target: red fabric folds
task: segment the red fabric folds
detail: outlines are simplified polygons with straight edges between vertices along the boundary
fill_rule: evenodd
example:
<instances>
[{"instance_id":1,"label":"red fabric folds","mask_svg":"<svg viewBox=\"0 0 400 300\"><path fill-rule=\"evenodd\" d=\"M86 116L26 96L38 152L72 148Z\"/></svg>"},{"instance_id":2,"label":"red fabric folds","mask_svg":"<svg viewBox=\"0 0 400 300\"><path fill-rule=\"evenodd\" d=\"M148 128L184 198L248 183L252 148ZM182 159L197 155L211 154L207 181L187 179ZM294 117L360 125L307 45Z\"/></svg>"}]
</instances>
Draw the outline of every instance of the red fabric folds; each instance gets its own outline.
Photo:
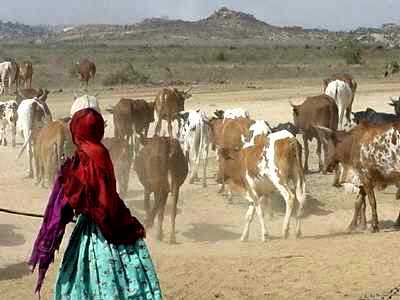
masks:
<instances>
[{"instance_id":1,"label":"red fabric folds","mask_svg":"<svg viewBox=\"0 0 400 300\"><path fill-rule=\"evenodd\" d=\"M77 147L73 163L68 166L63 173L64 183L64 196L72 208L74 208L77 214L81 213L85 214L93 220L100 229L105 238L111 243L116 244L129 244L134 243L137 239L145 237L145 231L142 225L131 213L117 193L116 186L116 181L112 162L108 151L101 142L104 134L104 121L101 115L93 109L88 108L79 111L75 113L71 121L70 125L73 141Z\"/></svg>"}]
</instances>

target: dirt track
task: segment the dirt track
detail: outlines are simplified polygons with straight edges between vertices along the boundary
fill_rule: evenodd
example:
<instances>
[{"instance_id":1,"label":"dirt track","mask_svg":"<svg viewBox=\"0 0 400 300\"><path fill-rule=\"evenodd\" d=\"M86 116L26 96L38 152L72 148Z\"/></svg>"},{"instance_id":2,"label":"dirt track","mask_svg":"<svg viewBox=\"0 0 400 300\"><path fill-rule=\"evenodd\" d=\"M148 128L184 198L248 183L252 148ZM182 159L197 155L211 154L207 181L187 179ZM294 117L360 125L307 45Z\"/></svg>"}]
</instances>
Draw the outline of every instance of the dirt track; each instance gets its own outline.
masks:
<instances>
[{"instance_id":1,"label":"dirt track","mask_svg":"<svg viewBox=\"0 0 400 300\"><path fill-rule=\"evenodd\" d=\"M307 216L303 222L303 238L297 241L292 236L287 240L281 240L280 235L282 220L282 204L276 199L276 210L271 220L267 217L267 225L272 238L263 244L260 240L258 221L254 219L248 243L238 242L243 225L247 202L237 195L234 199L234 204L228 205L223 197L216 193L216 186L213 178L216 168L213 156L209 165L208 189L202 188L200 182L193 185L185 183L181 193L177 223L177 234L178 246L154 241L150 230L147 241L156 265L166 299L356 299L363 295L377 292L382 293L400 285L400 269L397 264L400 235L391 228L400 206L394 199L394 188L377 193L381 232L374 235L368 232L348 235L343 233L351 217L354 196L332 187L332 177L315 174L307 176L308 207ZM292 119L288 99L295 100L320 93L320 86L303 86L300 82L290 88L282 88L285 83L271 87L264 83L264 89L226 90L208 87L195 90L193 99L187 102L189 108L200 108L210 113L217 108L243 107L249 110L253 118L263 118L274 124ZM0 214L0 299L32 299L36 275L31 275L24 262L29 254L41 220L31 218ZM32 180L23 179L26 165L25 157L19 161L15 161L20 144L17 149L6 147L1 148L0 175L0 207L37 212L42 212L46 204L49 191L35 186ZM360 82L353 110L358 110L369 106L381 111L391 112L391 107L387 105L389 96L400 95L400 89L397 85L371 82ZM142 188L132 172L129 195L125 199L128 206L142 219L143 213ZM100 96L103 107L113 104L122 96L153 98L155 90L117 90ZM50 107L57 118L68 114L72 97L65 93L52 95L49 99ZM51 299L51 290L60 261L62 251L50 270L43 291L43 299ZM65 246L72 228L70 224L63 245ZM316 157L312 151L312 168L316 168ZM169 234L169 218L165 223L165 233ZM109 125L107 135L113 129Z\"/></svg>"}]
</instances>

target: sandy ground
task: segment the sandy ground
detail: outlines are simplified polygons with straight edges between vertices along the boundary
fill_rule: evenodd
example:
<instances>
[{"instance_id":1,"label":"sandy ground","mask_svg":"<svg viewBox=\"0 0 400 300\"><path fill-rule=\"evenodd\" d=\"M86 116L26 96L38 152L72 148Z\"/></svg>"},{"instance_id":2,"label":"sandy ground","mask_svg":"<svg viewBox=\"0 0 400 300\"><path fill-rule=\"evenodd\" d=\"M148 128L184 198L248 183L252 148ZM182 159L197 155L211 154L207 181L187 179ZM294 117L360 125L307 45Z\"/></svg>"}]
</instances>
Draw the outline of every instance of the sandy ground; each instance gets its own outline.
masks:
<instances>
[{"instance_id":1,"label":"sandy ground","mask_svg":"<svg viewBox=\"0 0 400 300\"><path fill-rule=\"evenodd\" d=\"M345 234L345 229L351 218L354 196L331 186L333 176L316 174L307 175L308 204L306 217L303 222L303 239L295 240L292 235L285 241L280 236L283 214L283 204L279 197L275 198L276 209L272 218L266 216L268 228L272 236L265 244L260 241L260 229L256 218L251 228L250 241L246 243L239 242L248 203L237 194L230 206L224 197L217 193L213 178L216 169L215 160L212 153L208 170L208 188L202 188L201 183L191 184L185 183L181 191L177 221L177 246L153 240L153 231L149 231L147 241L157 268L164 294L167 299L357 299L366 294L377 293L383 294L400 284L400 268L397 264L400 234L392 229L400 204L394 198L395 189L391 188L377 193L381 232L374 235L368 232ZM304 86L303 82L262 83L259 89L247 89L239 87L198 87L193 90L194 97L187 102L187 109L200 108L210 113L217 108L243 107L249 110L253 118L263 118L272 124L292 120L290 107L287 100L298 101L306 96L320 94L319 80L312 86ZM0 299L32 299L36 275L31 275L25 263L40 225L40 219L0 214ZM21 145L16 148L0 147L0 207L36 212L43 212L50 191L35 186L32 180L23 178L27 162L24 157L18 161L14 160ZM382 111L391 111L391 107L387 105L388 97L400 94L400 87L392 83L360 81L354 109L358 110L369 106ZM117 102L121 96L138 97L152 100L157 90L144 88L107 91L100 94L101 106L106 107ZM132 171L128 197L124 200L139 218L143 218L143 189ZM72 101L71 93L63 93L49 96L50 107L57 118L67 115ZM61 250L45 281L42 298L51 299L53 285L63 251ZM74 225L69 225L62 249L66 244ZM168 237L170 225L168 217L163 226ZM316 169L316 154L312 152L312 168ZM112 126L108 126L107 135L111 135ZM110 115L106 114L106 118L111 122Z\"/></svg>"}]
</instances>

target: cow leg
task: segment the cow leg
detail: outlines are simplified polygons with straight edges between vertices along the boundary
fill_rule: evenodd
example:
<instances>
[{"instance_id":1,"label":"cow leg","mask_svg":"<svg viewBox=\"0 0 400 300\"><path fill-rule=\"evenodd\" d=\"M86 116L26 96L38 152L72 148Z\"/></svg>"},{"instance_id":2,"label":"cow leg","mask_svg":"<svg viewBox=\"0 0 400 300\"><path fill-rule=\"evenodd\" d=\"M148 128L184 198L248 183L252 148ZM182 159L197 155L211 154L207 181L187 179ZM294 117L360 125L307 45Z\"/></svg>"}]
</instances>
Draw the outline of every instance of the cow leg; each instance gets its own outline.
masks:
<instances>
[{"instance_id":1,"label":"cow leg","mask_svg":"<svg viewBox=\"0 0 400 300\"><path fill-rule=\"evenodd\" d=\"M338 126L338 130L342 130L343 129L343 125L344 111L343 107L340 105L339 104L338 111L339 115Z\"/></svg>"},{"instance_id":2,"label":"cow leg","mask_svg":"<svg viewBox=\"0 0 400 300\"><path fill-rule=\"evenodd\" d=\"M11 135L12 143L12 147L16 147L16 125L14 124L12 124L11 129Z\"/></svg>"},{"instance_id":3,"label":"cow leg","mask_svg":"<svg viewBox=\"0 0 400 300\"><path fill-rule=\"evenodd\" d=\"M378 219L376 201L376 199L373 187L368 187L367 186L366 191L371 208L372 219L371 222L371 230L374 234L374 232L379 232Z\"/></svg>"},{"instance_id":4,"label":"cow leg","mask_svg":"<svg viewBox=\"0 0 400 300\"><path fill-rule=\"evenodd\" d=\"M308 166L309 155L308 138L308 137L303 134L303 139L304 149L305 157L304 168L304 172L308 173L309 171L309 164Z\"/></svg>"},{"instance_id":5,"label":"cow leg","mask_svg":"<svg viewBox=\"0 0 400 300\"><path fill-rule=\"evenodd\" d=\"M256 207L257 216L258 216L261 228L261 241L264 242L265 242L267 236L267 232L265 224L264 215L264 201L262 197L258 199Z\"/></svg>"},{"instance_id":6,"label":"cow leg","mask_svg":"<svg viewBox=\"0 0 400 300\"><path fill-rule=\"evenodd\" d=\"M157 120L156 126L155 129L154 136L159 136L160 134L162 119L159 117Z\"/></svg>"},{"instance_id":7,"label":"cow leg","mask_svg":"<svg viewBox=\"0 0 400 300\"><path fill-rule=\"evenodd\" d=\"M179 197L179 188L176 183L173 184L172 199L172 203L171 210L172 208L171 215L171 227L170 240L170 244L175 244L176 242L176 230L175 225L177 210L177 205Z\"/></svg>"},{"instance_id":8,"label":"cow leg","mask_svg":"<svg viewBox=\"0 0 400 300\"><path fill-rule=\"evenodd\" d=\"M173 138L172 127L172 121L170 120L168 120L168 133L170 138Z\"/></svg>"},{"instance_id":9,"label":"cow leg","mask_svg":"<svg viewBox=\"0 0 400 300\"><path fill-rule=\"evenodd\" d=\"M398 216L394 224L394 227L400 227L400 211L398 215Z\"/></svg>"},{"instance_id":10,"label":"cow leg","mask_svg":"<svg viewBox=\"0 0 400 300\"><path fill-rule=\"evenodd\" d=\"M250 225L253 219L255 211L255 207L253 199L249 204L248 211L246 212L245 219L246 221L244 229L241 237L241 241L247 241L249 238L249 231Z\"/></svg>"},{"instance_id":11,"label":"cow leg","mask_svg":"<svg viewBox=\"0 0 400 300\"><path fill-rule=\"evenodd\" d=\"M400 182L398 183L395 184L395 185L397 189L395 198L397 199L395 200L399 200L400 198Z\"/></svg>"},{"instance_id":12,"label":"cow leg","mask_svg":"<svg viewBox=\"0 0 400 300\"><path fill-rule=\"evenodd\" d=\"M334 172L335 172L334 176L334 180L332 185L335 187L341 187L340 180L340 179L342 172L342 168L341 164L338 164L335 169Z\"/></svg>"},{"instance_id":13,"label":"cow leg","mask_svg":"<svg viewBox=\"0 0 400 300\"><path fill-rule=\"evenodd\" d=\"M285 188L287 194L285 198L286 205L286 209L283 227L282 230L282 235L286 240L287 236L288 238L289 232L290 219L293 213L294 205L294 198L295 198L292 192L286 186L282 188Z\"/></svg>"},{"instance_id":14,"label":"cow leg","mask_svg":"<svg viewBox=\"0 0 400 300\"><path fill-rule=\"evenodd\" d=\"M320 139L317 139L317 148L316 152L317 152L319 168L319 172L323 172L321 173L326 174L325 168L324 168L322 160L322 149L321 144L322 144Z\"/></svg>"},{"instance_id":15,"label":"cow leg","mask_svg":"<svg viewBox=\"0 0 400 300\"><path fill-rule=\"evenodd\" d=\"M203 184L202 184L204 188L207 187L207 171L208 159L209 145L207 144L206 143L203 147L203 152L202 150L203 158Z\"/></svg>"},{"instance_id":16,"label":"cow leg","mask_svg":"<svg viewBox=\"0 0 400 300\"><path fill-rule=\"evenodd\" d=\"M160 241L164 240L163 239L163 231L162 227L164 218L165 208L168 197L168 192L164 191L162 191L160 195L160 201L158 209L158 227L156 239Z\"/></svg>"},{"instance_id":17,"label":"cow leg","mask_svg":"<svg viewBox=\"0 0 400 300\"><path fill-rule=\"evenodd\" d=\"M365 207L365 193L363 189L361 188L358 194L355 202L354 205L353 217L351 222L347 228L347 232L349 232L354 231L357 227L357 221L360 213L361 213L363 202Z\"/></svg>"},{"instance_id":18,"label":"cow leg","mask_svg":"<svg viewBox=\"0 0 400 300\"><path fill-rule=\"evenodd\" d=\"M365 193L364 195L360 210L360 221L359 228L362 230L366 230L367 228L366 212L366 208Z\"/></svg>"},{"instance_id":19,"label":"cow leg","mask_svg":"<svg viewBox=\"0 0 400 300\"><path fill-rule=\"evenodd\" d=\"M144 208L146 215L146 220L149 220L150 216L150 196L151 192L147 189L145 187L144 194Z\"/></svg>"}]
</instances>

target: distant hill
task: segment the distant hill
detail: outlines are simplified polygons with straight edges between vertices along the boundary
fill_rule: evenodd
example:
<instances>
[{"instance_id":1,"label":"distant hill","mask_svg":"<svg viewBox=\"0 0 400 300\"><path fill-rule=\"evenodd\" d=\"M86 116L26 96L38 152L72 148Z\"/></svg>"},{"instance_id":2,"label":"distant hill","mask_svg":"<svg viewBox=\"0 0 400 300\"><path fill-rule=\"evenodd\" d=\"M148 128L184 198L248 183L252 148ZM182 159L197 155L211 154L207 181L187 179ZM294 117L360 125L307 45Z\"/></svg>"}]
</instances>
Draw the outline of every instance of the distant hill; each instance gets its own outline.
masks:
<instances>
[{"instance_id":1,"label":"distant hill","mask_svg":"<svg viewBox=\"0 0 400 300\"><path fill-rule=\"evenodd\" d=\"M351 37L368 44L380 44L391 47L400 47L400 26L395 24L386 24L380 28L359 28L351 32L331 32L327 30L315 29L305 29L299 26L285 27L278 27L256 19L253 15L232 10L223 7L206 18L196 21L171 20L162 18L150 18L138 23L127 25L110 25L104 24L84 25L63 27L59 26L51 27L29 26L17 23L6 23L0 22L0 41L12 41L23 40L55 42L75 42L158 46L162 45L201 46L242 46L251 45L255 46L278 45L302 45L319 46L333 44L339 39L345 37Z\"/></svg>"}]
</instances>

